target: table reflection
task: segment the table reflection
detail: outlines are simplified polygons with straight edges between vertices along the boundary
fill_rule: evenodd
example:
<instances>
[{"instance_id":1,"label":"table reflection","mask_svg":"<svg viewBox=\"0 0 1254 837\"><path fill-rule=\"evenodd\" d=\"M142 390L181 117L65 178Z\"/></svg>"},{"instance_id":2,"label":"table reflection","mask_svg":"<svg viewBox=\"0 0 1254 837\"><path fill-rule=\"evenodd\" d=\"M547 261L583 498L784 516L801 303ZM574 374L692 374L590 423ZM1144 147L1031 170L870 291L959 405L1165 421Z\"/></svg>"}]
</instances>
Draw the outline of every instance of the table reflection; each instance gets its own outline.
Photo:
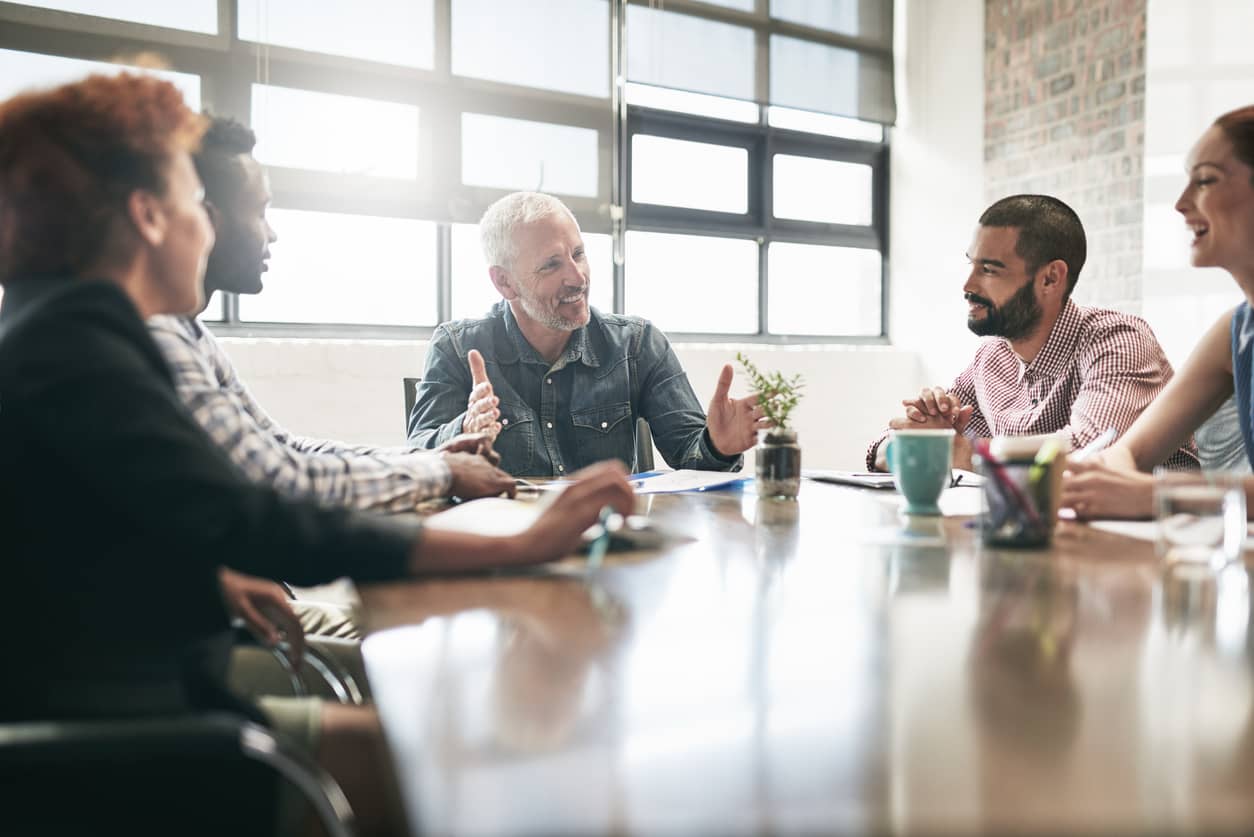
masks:
<instances>
[{"instance_id":1,"label":"table reflection","mask_svg":"<svg viewBox=\"0 0 1254 837\"><path fill-rule=\"evenodd\" d=\"M1254 658L1249 571L1241 565L1214 572L1162 566L1150 544L1077 525L1062 526L1049 550L986 549L963 519L903 517L893 495L806 483L797 501L762 500L747 491L649 497L647 511L657 525L687 536L653 552L611 555L593 579L562 577L480 578L362 589L371 631L364 653L416 832L444 834L867 833L1250 830L1254 823Z\"/></svg>"}]
</instances>

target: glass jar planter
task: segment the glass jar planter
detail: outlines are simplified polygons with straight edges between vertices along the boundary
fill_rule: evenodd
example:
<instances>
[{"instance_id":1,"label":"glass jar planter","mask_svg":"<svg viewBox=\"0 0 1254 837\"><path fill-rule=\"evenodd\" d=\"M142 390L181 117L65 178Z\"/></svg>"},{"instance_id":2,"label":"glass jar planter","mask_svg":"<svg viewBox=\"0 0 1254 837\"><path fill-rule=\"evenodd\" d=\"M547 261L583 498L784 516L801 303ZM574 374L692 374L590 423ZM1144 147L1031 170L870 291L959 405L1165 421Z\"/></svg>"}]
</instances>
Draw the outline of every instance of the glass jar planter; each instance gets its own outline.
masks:
<instances>
[{"instance_id":1,"label":"glass jar planter","mask_svg":"<svg viewBox=\"0 0 1254 837\"><path fill-rule=\"evenodd\" d=\"M801 476L801 452L797 442L797 434L794 430L772 429L760 431L758 444L756 448L756 486L759 497L796 498L799 491Z\"/></svg>"}]
</instances>

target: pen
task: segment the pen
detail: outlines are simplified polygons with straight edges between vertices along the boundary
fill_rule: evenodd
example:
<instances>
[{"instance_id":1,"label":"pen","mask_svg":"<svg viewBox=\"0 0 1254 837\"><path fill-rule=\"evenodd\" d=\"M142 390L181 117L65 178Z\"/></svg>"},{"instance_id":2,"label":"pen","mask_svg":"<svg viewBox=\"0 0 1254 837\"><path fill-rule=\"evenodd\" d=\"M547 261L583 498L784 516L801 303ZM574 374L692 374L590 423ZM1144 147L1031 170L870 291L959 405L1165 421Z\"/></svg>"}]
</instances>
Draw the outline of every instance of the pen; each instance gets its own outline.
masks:
<instances>
[{"instance_id":1,"label":"pen","mask_svg":"<svg viewBox=\"0 0 1254 837\"><path fill-rule=\"evenodd\" d=\"M1073 462L1082 461L1106 448L1114 440L1117 435L1117 431L1115 427L1110 427L1079 450L1069 456L1069 460Z\"/></svg>"},{"instance_id":2,"label":"pen","mask_svg":"<svg viewBox=\"0 0 1254 837\"><path fill-rule=\"evenodd\" d=\"M602 507L599 517L601 526L601 531L589 547L587 566L589 570L595 570L599 568L608 549L610 539L609 520L613 513L612 508L607 505Z\"/></svg>"}]
</instances>

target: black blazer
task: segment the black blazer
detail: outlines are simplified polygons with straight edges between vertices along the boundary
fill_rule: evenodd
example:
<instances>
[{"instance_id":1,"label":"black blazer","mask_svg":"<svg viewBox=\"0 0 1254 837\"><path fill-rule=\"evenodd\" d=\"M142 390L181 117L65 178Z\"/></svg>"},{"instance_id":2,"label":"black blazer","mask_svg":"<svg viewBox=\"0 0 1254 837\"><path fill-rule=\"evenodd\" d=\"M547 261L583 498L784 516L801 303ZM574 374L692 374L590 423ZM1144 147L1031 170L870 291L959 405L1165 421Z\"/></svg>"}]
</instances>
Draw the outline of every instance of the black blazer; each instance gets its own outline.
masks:
<instances>
[{"instance_id":1,"label":"black blazer","mask_svg":"<svg viewBox=\"0 0 1254 837\"><path fill-rule=\"evenodd\" d=\"M38 278L9 283L0 308L0 594L6 616L0 664L15 666L16 677L0 690L0 719L106 714L145 714L224 706L224 634L228 624L217 584L217 566L300 584L322 583L344 575L365 581L402 577L417 528L287 501L265 487L249 484L202 431L178 400L169 371L129 298L111 282Z\"/></svg>"}]
</instances>

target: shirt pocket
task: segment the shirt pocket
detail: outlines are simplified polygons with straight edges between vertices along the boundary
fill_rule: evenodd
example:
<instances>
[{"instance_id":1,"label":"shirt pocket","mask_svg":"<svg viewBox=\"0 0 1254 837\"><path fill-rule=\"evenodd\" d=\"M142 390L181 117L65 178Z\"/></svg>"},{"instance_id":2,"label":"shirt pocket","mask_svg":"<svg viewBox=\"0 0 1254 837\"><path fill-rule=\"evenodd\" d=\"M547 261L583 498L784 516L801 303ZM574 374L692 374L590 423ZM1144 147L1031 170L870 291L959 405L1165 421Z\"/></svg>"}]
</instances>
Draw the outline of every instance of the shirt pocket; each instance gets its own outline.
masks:
<instances>
[{"instance_id":1,"label":"shirt pocket","mask_svg":"<svg viewBox=\"0 0 1254 837\"><path fill-rule=\"evenodd\" d=\"M493 445L501 457L500 468L514 476L535 475L533 471L535 447L535 416L533 411L524 405L503 401L499 404L501 429Z\"/></svg>"},{"instance_id":2,"label":"shirt pocket","mask_svg":"<svg viewBox=\"0 0 1254 837\"><path fill-rule=\"evenodd\" d=\"M635 429L630 402L622 402L611 405L603 405L572 412L571 416L580 466L607 459L619 459L629 467L634 459Z\"/></svg>"}]
</instances>

